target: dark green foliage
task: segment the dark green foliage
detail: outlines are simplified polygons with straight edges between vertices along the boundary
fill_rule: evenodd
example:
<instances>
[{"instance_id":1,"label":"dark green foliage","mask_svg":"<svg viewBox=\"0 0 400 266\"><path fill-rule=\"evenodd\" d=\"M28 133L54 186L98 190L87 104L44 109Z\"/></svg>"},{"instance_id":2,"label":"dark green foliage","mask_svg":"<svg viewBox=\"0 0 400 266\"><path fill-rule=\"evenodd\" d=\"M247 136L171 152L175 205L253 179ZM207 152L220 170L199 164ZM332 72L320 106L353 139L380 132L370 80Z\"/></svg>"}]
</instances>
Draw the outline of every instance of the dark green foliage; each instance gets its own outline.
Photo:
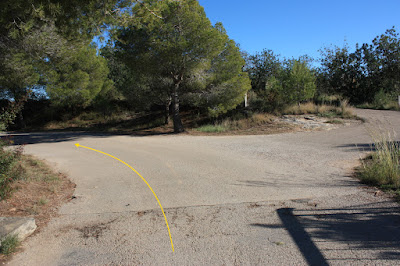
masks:
<instances>
[{"instance_id":1,"label":"dark green foliage","mask_svg":"<svg viewBox=\"0 0 400 266\"><path fill-rule=\"evenodd\" d=\"M13 1L5 0L0 2L0 92L3 96L21 102L21 98L29 94L31 89L48 85L53 86L57 83L61 89L66 83L62 76L64 71L71 73L70 69L65 69L73 58L82 57L78 60L92 60L94 57L84 57L88 54L80 54L82 47L87 47L93 37L105 27L105 22L112 22L118 10L131 1L119 1L115 0L105 1L92 0L86 1L80 1L76 0L68 1L51 0L47 1L37 0L19 0ZM74 77L68 77L73 82L81 83L86 77L75 71ZM88 95L82 95L84 103L87 103ZM75 84L71 87L79 90L81 86ZM55 76L61 79L55 80ZM69 94L67 101L71 98Z\"/></svg>"},{"instance_id":2,"label":"dark green foliage","mask_svg":"<svg viewBox=\"0 0 400 266\"><path fill-rule=\"evenodd\" d=\"M99 93L106 94L112 87L112 82L107 78L108 74L108 70L106 60L98 55L95 47L81 47L78 51L74 51L71 55L67 55L64 59L57 62L46 73L46 90L52 102L59 106L65 106L74 109L88 106Z\"/></svg>"},{"instance_id":3,"label":"dark green foliage","mask_svg":"<svg viewBox=\"0 0 400 266\"><path fill-rule=\"evenodd\" d=\"M264 89L258 90L251 100L251 104L253 108L262 111L273 112L280 111L288 105L308 100L313 98L316 89L315 80L315 76L307 60L301 58L297 60L286 60L275 72L275 74L270 76L266 82Z\"/></svg>"},{"instance_id":4,"label":"dark green foliage","mask_svg":"<svg viewBox=\"0 0 400 266\"><path fill-rule=\"evenodd\" d=\"M266 85L268 80L272 77L278 74L282 67L281 63L279 59L279 56L274 54L273 51L264 49L261 53L257 53L254 55L247 56L246 69L248 73L251 80L252 90L258 92L265 90Z\"/></svg>"},{"instance_id":5,"label":"dark green foliage","mask_svg":"<svg viewBox=\"0 0 400 266\"><path fill-rule=\"evenodd\" d=\"M242 73L241 68L244 64L239 50L233 41L229 39L225 31L220 23L212 26L203 9L198 2L193 0L177 1L144 1L144 5L136 5L133 10L134 21L127 27L118 31L116 37L117 41L115 45L117 57L121 58L135 78L135 87L129 86L133 91L139 91L141 95L148 95L147 99L152 102L163 102L167 110L172 102L175 133L183 131L183 126L180 119L179 108L182 95L188 94L201 99L192 102L202 105L204 96L209 98L212 104L209 108L210 112L214 115L236 107L248 89L248 77ZM157 9L156 13L148 11Z\"/></svg>"},{"instance_id":6,"label":"dark green foliage","mask_svg":"<svg viewBox=\"0 0 400 266\"><path fill-rule=\"evenodd\" d=\"M336 47L332 48L325 48L322 52L321 68L319 70L317 82L319 94L326 93L340 94L356 104L368 102L372 103L384 98L390 99L394 100L396 95L400 94L400 63L400 40L399 36L394 27L374 39L371 44L357 45L354 52L349 52L349 47L340 48ZM379 105L383 104L378 102Z\"/></svg>"}]
</instances>

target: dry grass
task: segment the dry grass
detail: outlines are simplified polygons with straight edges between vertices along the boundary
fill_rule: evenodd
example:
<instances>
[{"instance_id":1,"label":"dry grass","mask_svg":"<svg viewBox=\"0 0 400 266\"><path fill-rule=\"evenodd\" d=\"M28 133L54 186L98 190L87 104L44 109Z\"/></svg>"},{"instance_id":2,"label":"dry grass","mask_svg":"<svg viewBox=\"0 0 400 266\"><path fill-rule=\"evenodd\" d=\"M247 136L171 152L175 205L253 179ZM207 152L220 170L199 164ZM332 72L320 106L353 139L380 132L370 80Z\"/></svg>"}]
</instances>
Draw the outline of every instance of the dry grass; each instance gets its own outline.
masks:
<instances>
[{"instance_id":1,"label":"dry grass","mask_svg":"<svg viewBox=\"0 0 400 266\"><path fill-rule=\"evenodd\" d=\"M314 104L313 102L309 102L300 104L296 104L288 107L284 110L283 114L295 115L314 114L325 117L330 117L351 118L355 118L354 114L354 109L349 105L347 100L342 100L339 107L332 105L321 104L321 105Z\"/></svg>"},{"instance_id":2,"label":"dry grass","mask_svg":"<svg viewBox=\"0 0 400 266\"><path fill-rule=\"evenodd\" d=\"M32 156L22 155L19 161L17 171L21 177L12 184L12 194L5 200L0 201L0 213L4 216L26 216L33 215L39 228L48 222L50 218L56 215L56 210L62 203L71 199L75 184L69 181L65 175L56 172L42 160L39 160Z\"/></svg>"},{"instance_id":3,"label":"dry grass","mask_svg":"<svg viewBox=\"0 0 400 266\"><path fill-rule=\"evenodd\" d=\"M394 189L396 191L400 191L400 148L399 143L395 141L391 134L382 134L378 135L376 133L373 137L374 141L374 152L366 159L362 160L362 168L358 175L361 180L365 183L380 186L386 188Z\"/></svg>"},{"instance_id":4,"label":"dry grass","mask_svg":"<svg viewBox=\"0 0 400 266\"><path fill-rule=\"evenodd\" d=\"M14 166L11 174L18 177L10 184L10 192L5 199L0 201L0 212L1 216L14 217L19 217L34 216L38 228L35 233L39 232L49 220L57 215L57 209L64 203L71 200L75 186L66 176L61 173L56 172L45 162L32 156L20 154L17 162ZM10 258L8 254L13 253L17 244L13 239L6 240L7 249L3 249L0 258L0 263L4 263Z\"/></svg>"},{"instance_id":5,"label":"dry grass","mask_svg":"<svg viewBox=\"0 0 400 266\"><path fill-rule=\"evenodd\" d=\"M195 130L200 132L209 133L216 133L237 131L244 130L248 130L255 127L259 127L264 125L271 124L274 120L274 116L267 114L254 114L248 118L237 119L232 119L228 118L218 123L205 125L197 128Z\"/></svg>"}]
</instances>

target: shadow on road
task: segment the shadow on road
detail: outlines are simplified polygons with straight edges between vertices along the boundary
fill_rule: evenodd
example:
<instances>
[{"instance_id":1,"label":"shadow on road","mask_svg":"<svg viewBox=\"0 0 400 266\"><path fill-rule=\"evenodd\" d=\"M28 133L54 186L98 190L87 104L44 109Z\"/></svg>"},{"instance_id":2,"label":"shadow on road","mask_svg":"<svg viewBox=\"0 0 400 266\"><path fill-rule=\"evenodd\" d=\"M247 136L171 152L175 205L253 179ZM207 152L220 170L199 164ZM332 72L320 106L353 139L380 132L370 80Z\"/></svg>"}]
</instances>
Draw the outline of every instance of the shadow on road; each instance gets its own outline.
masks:
<instances>
[{"instance_id":1,"label":"shadow on road","mask_svg":"<svg viewBox=\"0 0 400 266\"><path fill-rule=\"evenodd\" d=\"M158 135L169 135L175 133L160 133L148 132L144 131L142 132L138 132L134 134L114 133L107 133L85 132L52 132L30 133L12 133L2 136L0 136L1 138L6 137L12 140L14 145L34 144L43 143L53 143L76 140L80 138L85 137L104 138L112 136L127 136L138 137Z\"/></svg>"},{"instance_id":2,"label":"shadow on road","mask_svg":"<svg viewBox=\"0 0 400 266\"><path fill-rule=\"evenodd\" d=\"M347 151L352 152L356 151L363 152L372 152L376 151L376 145L373 143L360 143L356 144L349 144L337 146L337 148L341 148L346 150ZM400 145L400 141L390 141L392 142L388 142L388 146L392 146L393 145L399 147Z\"/></svg>"},{"instance_id":3,"label":"shadow on road","mask_svg":"<svg viewBox=\"0 0 400 266\"><path fill-rule=\"evenodd\" d=\"M328 261L333 261L338 260L342 261L358 259L361 263L363 259L362 255L354 257L357 253L366 250L370 250L369 254L375 254L375 258L370 255L367 260L400 260L400 207L379 207L379 202L377 206L369 205L356 206L338 209L324 209L312 210L285 208L278 209L277 212L282 224L251 224L254 226L268 228L282 228L286 229L309 265L328 265Z\"/></svg>"},{"instance_id":4,"label":"shadow on road","mask_svg":"<svg viewBox=\"0 0 400 266\"><path fill-rule=\"evenodd\" d=\"M232 184L233 186L256 187L263 187L286 188L290 188L294 187L295 188L299 187L304 188L309 188L311 182L313 187L341 187L358 186L360 182L356 179L350 178L350 175L348 180L338 180L335 182L325 182L316 180L310 178L310 182L306 182L303 180L299 180L294 176L281 176L277 178L278 175L275 174L274 177L268 177L268 179L262 180L237 180L237 182ZM332 179L337 177L336 175L332 175Z\"/></svg>"}]
</instances>

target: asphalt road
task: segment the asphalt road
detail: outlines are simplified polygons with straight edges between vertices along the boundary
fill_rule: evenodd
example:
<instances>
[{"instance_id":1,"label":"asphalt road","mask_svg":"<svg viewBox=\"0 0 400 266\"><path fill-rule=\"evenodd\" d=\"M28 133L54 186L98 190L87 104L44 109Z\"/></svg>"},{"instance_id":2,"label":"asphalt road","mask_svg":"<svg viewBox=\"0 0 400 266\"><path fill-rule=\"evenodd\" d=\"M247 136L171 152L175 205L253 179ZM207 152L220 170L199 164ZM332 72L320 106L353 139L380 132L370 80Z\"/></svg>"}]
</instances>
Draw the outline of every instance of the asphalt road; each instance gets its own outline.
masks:
<instances>
[{"instance_id":1,"label":"asphalt road","mask_svg":"<svg viewBox=\"0 0 400 266\"><path fill-rule=\"evenodd\" d=\"M305 132L263 136L225 136L217 137L174 135L140 137L136 136L83 133L36 133L16 134L15 141L26 144L26 152L46 159L71 178L77 185L74 199L60 209L60 216L52 220L46 228L23 244L24 250L13 258L11 265L229 265L369 265L383 264L391 265L400 263L400 207L385 196L376 195L375 190L363 187L351 176L352 168L358 164L358 159L371 149L371 132L383 131L400 132L400 112L357 110L360 116L367 118L367 123L345 127L329 131ZM141 179L123 164L107 156L85 149L76 147L75 142L114 155L130 165L143 175L152 187L163 205L170 226L175 249L172 253L167 229L160 209L152 193Z\"/></svg>"}]
</instances>

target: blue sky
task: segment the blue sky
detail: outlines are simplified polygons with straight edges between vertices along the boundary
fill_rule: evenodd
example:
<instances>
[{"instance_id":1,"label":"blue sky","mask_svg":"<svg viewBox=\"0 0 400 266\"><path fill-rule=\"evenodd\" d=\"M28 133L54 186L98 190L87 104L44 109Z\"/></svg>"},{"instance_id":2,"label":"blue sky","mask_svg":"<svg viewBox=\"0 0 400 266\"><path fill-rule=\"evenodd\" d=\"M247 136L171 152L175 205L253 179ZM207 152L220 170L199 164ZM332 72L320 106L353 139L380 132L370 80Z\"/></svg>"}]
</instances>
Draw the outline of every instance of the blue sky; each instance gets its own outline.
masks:
<instances>
[{"instance_id":1,"label":"blue sky","mask_svg":"<svg viewBox=\"0 0 400 266\"><path fill-rule=\"evenodd\" d=\"M240 44L241 48L250 53L261 51L265 48L270 49L284 57L296 57L307 54L315 58L319 57L318 49L332 44L342 47L345 39L353 50L356 43L370 43L374 37L383 33L394 25L400 33L400 0L349 0L345 1L341 0L320 1L312 0L277 0L273 1L267 0L198 0L204 8L209 19L214 23L219 21L223 23L230 37Z\"/></svg>"}]
</instances>

